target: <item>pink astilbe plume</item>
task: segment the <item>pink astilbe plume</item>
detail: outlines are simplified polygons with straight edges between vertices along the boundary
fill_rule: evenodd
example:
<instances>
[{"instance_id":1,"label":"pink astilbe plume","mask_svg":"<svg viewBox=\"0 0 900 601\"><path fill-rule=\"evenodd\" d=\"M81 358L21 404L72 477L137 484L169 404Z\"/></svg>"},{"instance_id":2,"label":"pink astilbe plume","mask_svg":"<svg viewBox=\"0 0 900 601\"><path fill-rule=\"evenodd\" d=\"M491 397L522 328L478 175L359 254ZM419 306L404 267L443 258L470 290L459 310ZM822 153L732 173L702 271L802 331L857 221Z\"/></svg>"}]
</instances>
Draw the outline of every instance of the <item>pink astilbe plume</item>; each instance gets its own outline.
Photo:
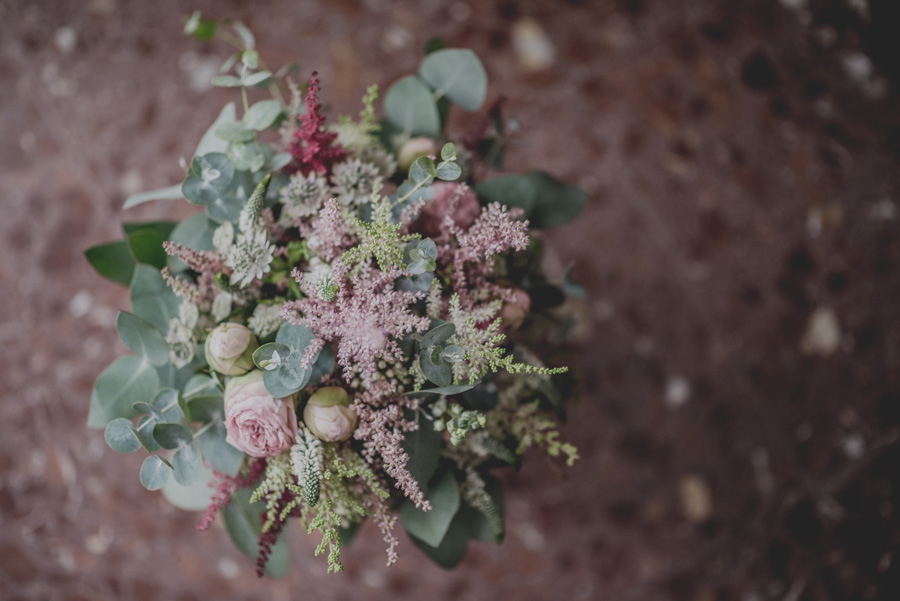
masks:
<instances>
[{"instance_id":1,"label":"pink astilbe plume","mask_svg":"<svg viewBox=\"0 0 900 601\"><path fill-rule=\"evenodd\" d=\"M312 171L322 174L329 174L333 165L346 159L349 155L348 151L336 143L337 133L325 130L325 118L321 113L321 105L318 98L319 88L318 74L314 71L311 76L305 99L306 112L300 116L301 127L294 131L289 148L289 152L293 158L291 168L295 171L299 171L306 175Z\"/></svg>"},{"instance_id":2,"label":"pink astilbe plume","mask_svg":"<svg viewBox=\"0 0 900 601\"><path fill-rule=\"evenodd\" d=\"M524 251L531 241L528 235L528 221L518 221L514 218L521 210L508 211L506 207L494 202L485 208L474 223L465 231L461 231L449 217L445 218L444 224L458 242L458 246L453 253L451 281L454 291L459 295L463 308L471 308L475 302L470 291L487 291L500 296L506 300L510 300L511 291L487 280L494 268L494 256L509 250Z\"/></svg>"},{"instance_id":3,"label":"pink astilbe plume","mask_svg":"<svg viewBox=\"0 0 900 601\"><path fill-rule=\"evenodd\" d=\"M285 302L281 315L289 322L309 328L316 338L307 348L302 363L306 368L326 341L337 340L337 361L342 366L345 379L350 382L357 373L367 385L375 374L378 360L393 362L402 360L404 356L397 339L413 331L422 332L428 329L431 320L411 312L409 305L423 298L426 293L394 290L394 281L404 273L395 268L385 272L372 268L365 269L353 278L348 277L349 267L337 260L331 274L338 288L334 301L320 299L315 283L296 269L293 274L306 298Z\"/></svg>"},{"instance_id":4,"label":"pink astilbe plume","mask_svg":"<svg viewBox=\"0 0 900 601\"><path fill-rule=\"evenodd\" d=\"M199 304L203 301L211 302L220 291L215 279L216 274L220 272L229 274L232 270L224 265L222 258L214 251L196 251L181 244L165 241L162 247L168 255L178 258L192 270L198 273L196 285L174 277L166 267L162 271L163 277L176 294L192 302Z\"/></svg>"},{"instance_id":5,"label":"pink astilbe plume","mask_svg":"<svg viewBox=\"0 0 900 601\"><path fill-rule=\"evenodd\" d=\"M317 217L313 221L306 237L311 250L324 260L330 262L342 255L354 242L350 225L343 217L339 203L336 199L332 198L325 202L323 208L319 210Z\"/></svg>"},{"instance_id":6,"label":"pink astilbe plume","mask_svg":"<svg viewBox=\"0 0 900 601\"><path fill-rule=\"evenodd\" d=\"M428 510L432 507L424 496L417 481L407 469L409 455L403 450L404 432L418 430L418 424L404 419L404 408L416 409L418 402L398 393L395 381L379 380L356 396L352 405L359 417L358 427L354 433L354 439L364 441L363 457L371 464L377 454L383 463L385 472L396 480L396 486L421 509Z\"/></svg>"}]
</instances>

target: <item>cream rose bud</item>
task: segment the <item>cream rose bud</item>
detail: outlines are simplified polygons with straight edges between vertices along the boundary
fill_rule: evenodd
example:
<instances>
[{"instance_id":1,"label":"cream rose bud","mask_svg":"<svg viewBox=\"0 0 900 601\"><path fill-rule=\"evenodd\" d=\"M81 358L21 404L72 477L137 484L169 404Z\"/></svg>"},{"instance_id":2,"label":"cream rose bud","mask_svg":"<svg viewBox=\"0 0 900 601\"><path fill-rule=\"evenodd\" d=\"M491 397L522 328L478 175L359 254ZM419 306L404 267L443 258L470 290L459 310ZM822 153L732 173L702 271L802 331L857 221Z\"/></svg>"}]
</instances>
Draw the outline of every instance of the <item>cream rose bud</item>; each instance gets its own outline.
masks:
<instances>
[{"instance_id":1,"label":"cream rose bud","mask_svg":"<svg viewBox=\"0 0 900 601\"><path fill-rule=\"evenodd\" d=\"M417 159L422 156L436 156L438 151L435 141L430 138L424 137L416 137L405 142L401 147L398 154L398 164L401 171L406 173Z\"/></svg>"},{"instance_id":2,"label":"cream rose bud","mask_svg":"<svg viewBox=\"0 0 900 601\"><path fill-rule=\"evenodd\" d=\"M246 373L253 367L252 354L259 347L256 338L248 328L240 324L226 323L217 327L208 335L205 345L205 354L207 361L212 369L224 375L238 376Z\"/></svg>"},{"instance_id":3,"label":"cream rose bud","mask_svg":"<svg viewBox=\"0 0 900 601\"><path fill-rule=\"evenodd\" d=\"M292 398L277 399L272 396L264 386L262 371L255 370L243 376L230 379L226 385L224 395L225 426L227 432L226 441L234 447L254 457L268 457L277 455L289 449L296 441L298 430L298 423Z\"/></svg>"},{"instance_id":4,"label":"cream rose bud","mask_svg":"<svg viewBox=\"0 0 900 601\"><path fill-rule=\"evenodd\" d=\"M350 406L352 401L348 393L342 387L322 387L312 394L303 412L303 419L306 425L316 437L325 442L336 442L346 440L351 436L357 425L357 414Z\"/></svg>"}]
</instances>

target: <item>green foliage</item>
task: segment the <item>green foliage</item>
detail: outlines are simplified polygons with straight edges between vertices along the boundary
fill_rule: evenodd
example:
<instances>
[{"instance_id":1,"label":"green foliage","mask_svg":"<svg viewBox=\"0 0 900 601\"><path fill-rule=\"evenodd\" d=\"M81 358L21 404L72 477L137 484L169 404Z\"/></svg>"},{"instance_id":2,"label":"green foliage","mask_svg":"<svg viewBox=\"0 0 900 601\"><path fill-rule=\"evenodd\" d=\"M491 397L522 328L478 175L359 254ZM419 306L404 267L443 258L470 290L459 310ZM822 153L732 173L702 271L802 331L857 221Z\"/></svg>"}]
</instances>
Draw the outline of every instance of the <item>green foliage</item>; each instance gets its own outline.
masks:
<instances>
[{"instance_id":1,"label":"green foliage","mask_svg":"<svg viewBox=\"0 0 900 601\"><path fill-rule=\"evenodd\" d=\"M213 476L212 469L201 466L195 483L188 486L180 485L176 479L170 479L166 482L161 491L166 500L174 506L186 511L196 511L206 509L212 501L213 489L208 485Z\"/></svg>"},{"instance_id":2,"label":"green foliage","mask_svg":"<svg viewBox=\"0 0 900 601\"><path fill-rule=\"evenodd\" d=\"M167 332L170 320L178 316L180 301L173 292L166 284L159 271L149 266L138 264L135 269L131 285L131 303L134 314L144 319L161 332Z\"/></svg>"},{"instance_id":3,"label":"green foliage","mask_svg":"<svg viewBox=\"0 0 900 601\"><path fill-rule=\"evenodd\" d=\"M431 90L419 77L411 75L396 81L388 90L385 97L384 108L389 120L403 132L412 135L422 135L437 137L441 130L441 122L437 107Z\"/></svg>"},{"instance_id":4,"label":"green foliage","mask_svg":"<svg viewBox=\"0 0 900 601\"><path fill-rule=\"evenodd\" d=\"M212 237L216 226L204 213L197 213L178 224L169 236L169 241L182 244L187 248L198 251L208 251L214 248ZM167 264L171 272L182 272L188 267L177 258L169 256Z\"/></svg>"},{"instance_id":5,"label":"green foliage","mask_svg":"<svg viewBox=\"0 0 900 601\"><path fill-rule=\"evenodd\" d=\"M276 100L264 100L258 102L251 106L244 116L243 120L243 124L251 130L261 131L273 125L282 113L282 108L281 103Z\"/></svg>"},{"instance_id":6,"label":"green foliage","mask_svg":"<svg viewBox=\"0 0 900 601\"><path fill-rule=\"evenodd\" d=\"M150 364L142 358L128 355L116 359L97 379L93 387L87 424L90 428L102 428L117 418L134 418L137 414L131 405L136 401L150 401L159 386L158 376Z\"/></svg>"},{"instance_id":7,"label":"green foliage","mask_svg":"<svg viewBox=\"0 0 900 601\"><path fill-rule=\"evenodd\" d=\"M162 459L154 454L145 459L140 470L140 479L143 486L149 490L158 490L164 486L169 477L172 468Z\"/></svg>"},{"instance_id":8,"label":"green foliage","mask_svg":"<svg viewBox=\"0 0 900 601\"><path fill-rule=\"evenodd\" d=\"M475 53L467 49L443 49L428 54L422 62L419 72L421 77L434 89L436 97L446 96L456 104L469 111L479 110L484 101L487 88L487 75L483 65Z\"/></svg>"},{"instance_id":9,"label":"green foliage","mask_svg":"<svg viewBox=\"0 0 900 601\"><path fill-rule=\"evenodd\" d=\"M205 132L193 154L194 157L203 156L212 153L224 153L228 147L228 143L216 135L216 132L223 124L236 121L236 112L234 103L227 103L209 129Z\"/></svg>"},{"instance_id":10,"label":"green foliage","mask_svg":"<svg viewBox=\"0 0 900 601\"><path fill-rule=\"evenodd\" d=\"M421 484L427 483L434 474L438 466L440 451L443 442L441 433L435 430L431 421L424 418L420 411L417 416L418 426L417 430L405 433L404 440L402 444L403 449L410 456L406 467L412 476Z\"/></svg>"},{"instance_id":11,"label":"green foliage","mask_svg":"<svg viewBox=\"0 0 900 601\"><path fill-rule=\"evenodd\" d=\"M451 444L459 446L469 433L486 425L486 418L484 414L474 410L464 410L458 405L453 404L450 409L451 417L446 425L451 437Z\"/></svg>"},{"instance_id":12,"label":"green foliage","mask_svg":"<svg viewBox=\"0 0 900 601\"><path fill-rule=\"evenodd\" d=\"M183 198L181 191L181 185L175 185L167 187L145 192L133 194L128 197L123 206L123 210L128 209L153 200L173 200Z\"/></svg>"},{"instance_id":13,"label":"green foliage","mask_svg":"<svg viewBox=\"0 0 900 601\"><path fill-rule=\"evenodd\" d=\"M264 345L254 353L254 362L259 366L266 361L263 371L264 383L268 392L277 398L288 397L305 387L309 381L312 374L312 367L305 369L301 367L301 360L308 345L314 340L314 335L304 326L285 323L281 327L276 335L275 343ZM269 369L275 359L274 353L280 350L277 368Z\"/></svg>"},{"instance_id":14,"label":"green foliage","mask_svg":"<svg viewBox=\"0 0 900 601\"><path fill-rule=\"evenodd\" d=\"M447 471L437 478L430 486L426 497L431 504L431 508L428 512L417 508L411 500L405 500L400 510L401 521L408 532L429 546L436 547L440 544L460 506L460 495L459 486L452 472Z\"/></svg>"},{"instance_id":15,"label":"green foliage","mask_svg":"<svg viewBox=\"0 0 900 601\"><path fill-rule=\"evenodd\" d=\"M373 257L382 271L387 271L394 267L403 266L403 248L406 243L419 237L417 233L400 235L403 225L399 223L393 223L391 217L391 201L385 197L377 197L373 202L373 219L371 223L360 220L356 222L361 230L360 235L361 240L358 245L345 252L341 259L346 266L356 263L360 266L365 265ZM377 184L374 189L381 188Z\"/></svg>"},{"instance_id":16,"label":"green foliage","mask_svg":"<svg viewBox=\"0 0 900 601\"><path fill-rule=\"evenodd\" d=\"M429 238L418 240L414 240L407 244L404 249L403 260L406 265L406 270L413 275L418 275L427 272L433 272L436 266L437 252L436 244Z\"/></svg>"},{"instance_id":17,"label":"green foliage","mask_svg":"<svg viewBox=\"0 0 900 601\"><path fill-rule=\"evenodd\" d=\"M110 448L117 452L126 454L138 451L142 446L131 420L124 418L116 418L107 425L104 435L105 440Z\"/></svg>"},{"instance_id":18,"label":"green foliage","mask_svg":"<svg viewBox=\"0 0 900 601\"><path fill-rule=\"evenodd\" d=\"M520 406L508 425L513 435L518 439L519 443L516 453L521 454L524 450L533 445L537 445L544 448L549 455L555 457L565 455L567 465L572 466L579 457L575 446L561 441L557 424L539 409L539 400Z\"/></svg>"},{"instance_id":19,"label":"green foliage","mask_svg":"<svg viewBox=\"0 0 900 601\"><path fill-rule=\"evenodd\" d=\"M195 156L182 186L182 193L189 202L200 205L208 205L212 203L226 192L234 174L235 166L224 153L213 152L202 156ZM223 123L216 131L216 135L225 126Z\"/></svg>"},{"instance_id":20,"label":"green foliage","mask_svg":"<svg viewBox=\"0 0 900 601\"><path fill-rule=\"evenodd\" d=\"M410 536L413 544L438 565L446 569L452 569L460 563L465 555L468 544L468 531L467 514L462 507L453 518L449 525L445 534L437 546L432 546L413 535Z\"/></svg>"},{"instance_id":21,"label":"green foliage","mask_svg":"<svg viewBox=\"0 0 900 601\"><path fill-rule=\"evenodd\" d=\"M168 362L168 346L160 331L148 322L130 313L120 311L117 316L116 323L117 332L125 345L137 355L144 358L153 366L162 366Z\"/></svg>"},{"instance_id":22,"label":"green foliage","mask_svg":"<svg viewBox=\"0 0 900 601\"><path fill-rule=\"evenodd\" d=\"M249 557L255 559L258 552L258 540L261 529L261 516L265 509L265 504L260 502L250 503L250 491L246 489L240 489L232 495L231 502L222 512L223 520L229 536L236 547L243 553ZM273 548L265 567L266 574L275 578L284 576L288 572L290 558L284 536L280 536Z\"/></svg>"},{"instance_id":23,"label":"green foliage","mask_svg":"<svg viewBox=\"0 0 900 601\"><path fill-rule=\"evenodd\" d=\"M90 247L85 252L85 257L98 274L112 281L125 286L129 285L133 276L135 264L134 260L130 255L127 244L123 239Z\"/></svg>"},{"instance_id":24,"label":"green foliage","mask_svg":"<svg viewBox=\"0 0 900 601\"><path fill-rule=\"evenodd\" d=\"M534 170L522 175L505 175L483 182L476 187L476 193L484 203L498 203L522 209L532 228L551 228L570 222L580 214L587 202L587 193L582 189L564 184L543 171Z\"/></svg>"}]
</instances>

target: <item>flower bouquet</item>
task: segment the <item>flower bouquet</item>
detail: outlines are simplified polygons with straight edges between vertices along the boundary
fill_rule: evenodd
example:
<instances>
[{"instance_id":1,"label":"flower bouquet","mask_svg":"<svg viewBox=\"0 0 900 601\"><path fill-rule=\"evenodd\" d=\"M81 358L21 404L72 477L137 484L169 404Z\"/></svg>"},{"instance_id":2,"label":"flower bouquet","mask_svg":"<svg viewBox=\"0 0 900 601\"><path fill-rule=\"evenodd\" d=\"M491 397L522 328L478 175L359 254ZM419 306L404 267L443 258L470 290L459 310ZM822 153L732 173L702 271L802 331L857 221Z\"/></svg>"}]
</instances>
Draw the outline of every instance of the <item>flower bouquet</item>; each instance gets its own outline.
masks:
<instances>
[{"instance_id":1,"label":"flower bouquet","mask_svg":"<svg viewBox=\"0 0 900 601\"><path fill-rule=\"evenodd\" d=\"M491 469L519 465L522 453L533 445L572 464L576 448L561 441L555 416L563 417L572 382L564 367L544 365L553 346L564 340L568 316L557 307L582 289L566 278L553 283L540 274L541 247L529 231L573 220L586 202L586 194L539 171L480 180L476 175L501 167L507 126L496 103L467 135L450 135L445 129L452 106L478 112L488 88L484 67L473 52L430 43L418 72L393 83L384 98L385 119L376 118L377 87L368 89L359 118L325 123L316 72L304 87L264 68L249 30L239 22L212 22L194 14L186 27L199 38L221 37L238 48L212 84L239 89L241 110L228 103L198 145L180 185L129 197L125 209L150 200L182 198L203 209L182 222L125 223L125 239L89 248L85 256L101 275L130 287L132 311L117 314L116 330L132 354L118 358L95 380L87 426L104 429L108 446L121 453L146 452L139 481L182 509L207 509L198 529L208 529L219 512L236 547L257 560L258 573L283 574L289 566L283 533L293 517L308 532L319 531L328 571L341 571L340 551L363 520L372 519L385 537L388 566L397 560L395 526L399 518L415 545L441 566L452 567L463 558L468 540L501 541L504 533L503 496Z\"/></svg>"}]
</instances>

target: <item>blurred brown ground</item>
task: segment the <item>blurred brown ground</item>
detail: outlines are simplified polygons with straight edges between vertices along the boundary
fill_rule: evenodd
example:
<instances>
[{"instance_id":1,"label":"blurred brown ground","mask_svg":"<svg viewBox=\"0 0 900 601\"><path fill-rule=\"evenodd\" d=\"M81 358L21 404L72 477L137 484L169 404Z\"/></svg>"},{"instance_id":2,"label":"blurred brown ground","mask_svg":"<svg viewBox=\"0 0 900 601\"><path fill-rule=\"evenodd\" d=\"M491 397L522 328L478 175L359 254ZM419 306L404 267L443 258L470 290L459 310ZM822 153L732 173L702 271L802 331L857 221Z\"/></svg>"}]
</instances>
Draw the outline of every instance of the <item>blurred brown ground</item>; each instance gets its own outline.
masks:
<instances>
[{"instance_id":1,"label":"blurred brown ground","mask_svg":"<svg viewBox=\"0 0 900 601\"><path fill-rule=\"evenodd\" d=\"M0 292L2 363L0 418L0 600L381 599L567 599L788 600L900 598L900 468L900 316L898 309L900 116L894 82L897 21L882 10L890 3L841 0L512 2L363 0L258 2L94 0L82 2L0 1ZM563 474L534 454L520 473L506 474L509 533L503 546L473 545L461 568L448 573L428 563L404 536L399 565L385 570L381 538L369 524L344 555L346 574L328 576L310 538L293 532L294 568L289 580L258 580L219 527L203 535L193 530L198 516L173 509L138 483L139 456L119 456L105 446L101 432L84 429L92 380L123 348L114 331L115 310L127 308L127 293L95 275L82 257L84 247L118 237L121 221L187 216L188 204L161 202L125 213L119 210L127 193L180 182L179 156L187 156L230 93L203 88L228 50L182 36L180 19L196 7L213 17L240 17L257 33L261 56L272 66L298 60L303 73L319 69L330 114L355 113L368 83L386 84L416 68L424 41L434 35L477 51L488 67L491 99L503 93L524 130L508 161L513 169L540 167L589 190L592 202L576 223L549 233L560 264L576 261L576 275L587 284L592 328L577 357L584 395L563 432L582 452L578 465ZM532 18L555 49L551 67L529 71L515 50L513 31Z\"/></svg>"}]
</instances>

